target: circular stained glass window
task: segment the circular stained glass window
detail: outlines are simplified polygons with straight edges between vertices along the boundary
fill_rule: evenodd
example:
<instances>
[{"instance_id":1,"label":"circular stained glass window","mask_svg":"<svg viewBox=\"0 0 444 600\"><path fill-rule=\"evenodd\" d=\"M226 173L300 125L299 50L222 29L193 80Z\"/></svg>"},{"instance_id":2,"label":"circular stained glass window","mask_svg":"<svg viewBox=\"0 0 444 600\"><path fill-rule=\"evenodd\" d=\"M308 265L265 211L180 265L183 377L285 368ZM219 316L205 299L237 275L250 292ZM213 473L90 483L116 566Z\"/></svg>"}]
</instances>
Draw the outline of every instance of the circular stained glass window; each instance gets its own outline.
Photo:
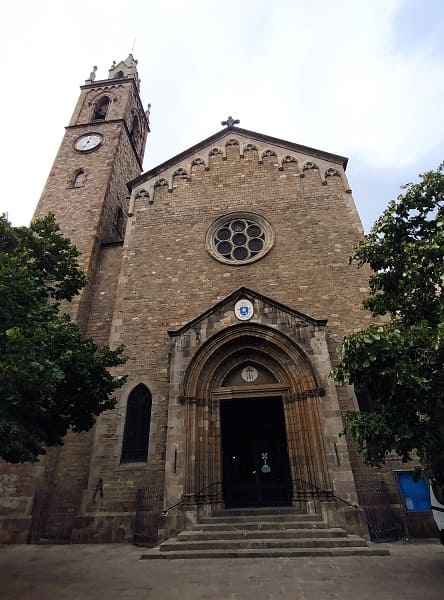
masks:
<instances>
[{"instance_id":1,"label":"circular stained glass window","mask_svg":"<svg viewBox=\"0 0 444 600\"><path fill-rule=\"evenodd\" d=\"M209 252L213 257L223 262L233 264L243 264L251 262L265 255L273 245L274 239L273 231L269 223L262 217L249 213L232 213L220 218L212 224L207 234L206 244Z\"/></svg>"}]
</instances>

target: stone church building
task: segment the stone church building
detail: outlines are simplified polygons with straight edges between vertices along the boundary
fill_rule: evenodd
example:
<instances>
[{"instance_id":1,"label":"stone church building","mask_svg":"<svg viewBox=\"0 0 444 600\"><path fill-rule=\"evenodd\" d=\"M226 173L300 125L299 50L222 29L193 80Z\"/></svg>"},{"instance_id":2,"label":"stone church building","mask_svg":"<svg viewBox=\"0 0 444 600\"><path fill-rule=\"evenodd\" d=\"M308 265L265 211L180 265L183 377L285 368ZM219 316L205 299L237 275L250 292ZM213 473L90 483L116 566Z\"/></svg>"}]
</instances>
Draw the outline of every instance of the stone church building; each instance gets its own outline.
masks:
<instances>
[{"instance_id":1,"label":"stone church building","mask_svg":"<svg viewBox=\"0 0 444 600\"><path fill-rule=\"evenodd\" d=\"M64 234L70 237L81 253L80 262L90 282L70 308L73 317L98 344L125 345L129 361L116 371L128 376L115 408L101 415L90 432L68 435L63 447L50 449L35 465L0 465L0 541L39 541L92 542L133 540L134 533L152 544L194 524L200 517L223 511L281 509L319 516L325 524L366 536L365 512L355 507L368 501L368 490L385 481L387 510L400 513L401 502L393 477L394 463L375 473L364 467L352 443L341 435L344 413L359 406L352 389L335 385L329 374L337 359L336 349L345 334L367 326L370 317L361 305L368 292L368 271L348 264L353 246L364 234L347 179L345 157L242 129L230 116L221 130L144 174L141 165L151 125L139 94L137 63L132 56L111 67L107 80L96 80L94 71L83 86L36 211L36 217L53 211Z\"/></svg>"}]
</instances>

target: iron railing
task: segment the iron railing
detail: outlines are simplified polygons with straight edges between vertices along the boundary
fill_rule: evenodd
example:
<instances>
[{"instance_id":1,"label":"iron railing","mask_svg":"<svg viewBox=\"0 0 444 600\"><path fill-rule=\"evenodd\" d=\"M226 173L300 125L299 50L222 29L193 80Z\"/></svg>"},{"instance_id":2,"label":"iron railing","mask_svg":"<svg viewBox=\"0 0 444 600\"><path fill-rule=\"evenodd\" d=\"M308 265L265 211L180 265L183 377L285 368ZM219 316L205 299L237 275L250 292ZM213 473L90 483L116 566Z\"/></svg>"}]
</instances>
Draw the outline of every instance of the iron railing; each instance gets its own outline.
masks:
<instances>
[{"instance_id":1,"label":"iron railing","mask_svg":"<svg viewBox=\"0 0 444 600\"><path fill-rule=\"evenodd\" d=\"M170 510L179 506L187 503L194 498L198 503L204 491L211 489L213 487L222 483L221 481L217 481L210 484L200 489L199 491L192 494L188 494L182 497L182 499L161 512L161 516L166 516Z\"/></svg>"}]
</instances>

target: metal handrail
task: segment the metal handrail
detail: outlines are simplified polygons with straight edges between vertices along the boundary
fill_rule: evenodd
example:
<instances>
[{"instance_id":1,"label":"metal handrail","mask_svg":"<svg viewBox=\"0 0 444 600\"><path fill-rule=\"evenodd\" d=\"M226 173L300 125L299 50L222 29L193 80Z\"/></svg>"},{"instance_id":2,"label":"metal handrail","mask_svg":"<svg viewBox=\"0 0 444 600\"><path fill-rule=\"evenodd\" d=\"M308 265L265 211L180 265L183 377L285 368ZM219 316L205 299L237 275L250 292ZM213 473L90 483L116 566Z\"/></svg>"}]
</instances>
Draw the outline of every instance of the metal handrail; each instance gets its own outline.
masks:
<instances>
[{"instance_id":1,"label":"metal handrail","mask_svg":"<svg viewBox=\"0 0 444 600\"><path fill-rule=\"evenodd\" d=\"M363 511L362 507L351 503L338 496L331 491L326 489L320 488L314 484L306 481L300 478L299 478L294 481L298 481L314 489L318 492L324 493L349 506L359 511ZM161 512L161 516L166 516L170 510L179 506L183 504L191 498L199 498L202 492L222 483L220 480L202 488L196 492L192 494L182 498L182 499Z\"/></svg>"},{"instance_id":2,"label":"metal handrail","mask_svg":"<svg viewBox=\"0 0 444 600\"><path fill-rule=\"evenodd\" d=\"M162 516L166 516L170 510L179 506L187 501L191 498L199 498L202 492L209 489L214 486L222 483L221 481L217 481L210 484L200 489L199 491L185 497L182 497L182 499L161 512L160 515Z\"/></svg>"},{"instance_id":3,"label":"metal handrail","mask_svg":"<svg viewBox=\"0 0 444 600\"><path fill-rule=\"evenodd\" d=\"M372 525L367 516L366 510L363 507L349 502L327 490L318 487L314 484L308 482L302 479L298 479L295 481L299 481L309 486L313 487L318 491L323 492L329 494L334 498L339 501L362 513L364 519L368 527L370 536L371 536L372 532ZM405 532L404 541L407 542L409 541L409 535L407 527L406 519L400 519L394 516L394 520L402 527L404 527ZM373 537L372 540L377 541Z\"/></svg>"},{"instance_id":4,"label":"metal handrail","mask_svg":"<svg viewBox=\"0 0 444 600\"><path fill-rule=\"evenodd\" d=\"M305 480L300 478L299 478L294 481L299 482L307 486L313 490L313 487L316 492L325 494L329 497L333 498L342 503L362 513L365 521L367 524L371 536L371 531L372 525L367 517L366 510L361 506L352 503L334 494L331 490L327 490ZM183 504L191 498L199 498L202 493L211 488L222 483L221 481L217 481L202 488L196 492L183 498L160 513L161 516L166 516L170 510ZM406 528L406 523L395 517L395 521L400 525L402 525ZM404 540L409 542L409 537L406 529ZM310 490L300 490L303 492ZM373 541L378 541L377 539Z\"/></svg>"},{"instance_id":5,"label":"metal handrail","mask_svg":"<svg viewBox=\"0 0 444 600\"><path fill-rule=\"evenodd\" d=\"M353 504L347 501L333 493L332 491L321 488L320 488L314 484L306 481L300 478L299 478L294 481L298 481L309 486L310 487L314 488L318 492L322 492L349 506L357 510L362 511L363 511L362 507L358 506L360 505Z\"/></svg>"}]
</instances>

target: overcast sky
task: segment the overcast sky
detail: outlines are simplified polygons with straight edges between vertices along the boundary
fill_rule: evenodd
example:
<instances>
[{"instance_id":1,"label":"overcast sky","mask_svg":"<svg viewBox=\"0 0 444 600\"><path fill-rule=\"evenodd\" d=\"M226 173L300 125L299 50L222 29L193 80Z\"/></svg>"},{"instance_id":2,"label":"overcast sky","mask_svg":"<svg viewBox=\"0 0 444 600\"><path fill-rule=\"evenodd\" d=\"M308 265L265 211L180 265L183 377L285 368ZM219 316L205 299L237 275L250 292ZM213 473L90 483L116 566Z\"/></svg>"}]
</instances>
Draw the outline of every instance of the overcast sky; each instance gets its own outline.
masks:
<instances>
[{"instance_id":1,"label":"overcast sky","mask_svg":"<svg viewBox=\"0 0 444 600\"><path fill-rule=\"evenodd\" d=\"M401 184L416 179L418 173L437 167L444 157L444 2L439 0L300 0L183 1L115 0L99 3L82 0L23 0L2 5L0 44L3 66L0 112L2 119L2 189L0 207L16 225L29 223L83 83L94 65L98 66L97 79L106 78L112 61L127 58L135 39L134 56L138 59L143 103L151 102L151 132L146 149L144 169L149 169L221 129L220 122L230 115L240 119L241 127L349 157L348 176L366 231L391 199L397 196Z\"/></svg>"}]
</instances>

